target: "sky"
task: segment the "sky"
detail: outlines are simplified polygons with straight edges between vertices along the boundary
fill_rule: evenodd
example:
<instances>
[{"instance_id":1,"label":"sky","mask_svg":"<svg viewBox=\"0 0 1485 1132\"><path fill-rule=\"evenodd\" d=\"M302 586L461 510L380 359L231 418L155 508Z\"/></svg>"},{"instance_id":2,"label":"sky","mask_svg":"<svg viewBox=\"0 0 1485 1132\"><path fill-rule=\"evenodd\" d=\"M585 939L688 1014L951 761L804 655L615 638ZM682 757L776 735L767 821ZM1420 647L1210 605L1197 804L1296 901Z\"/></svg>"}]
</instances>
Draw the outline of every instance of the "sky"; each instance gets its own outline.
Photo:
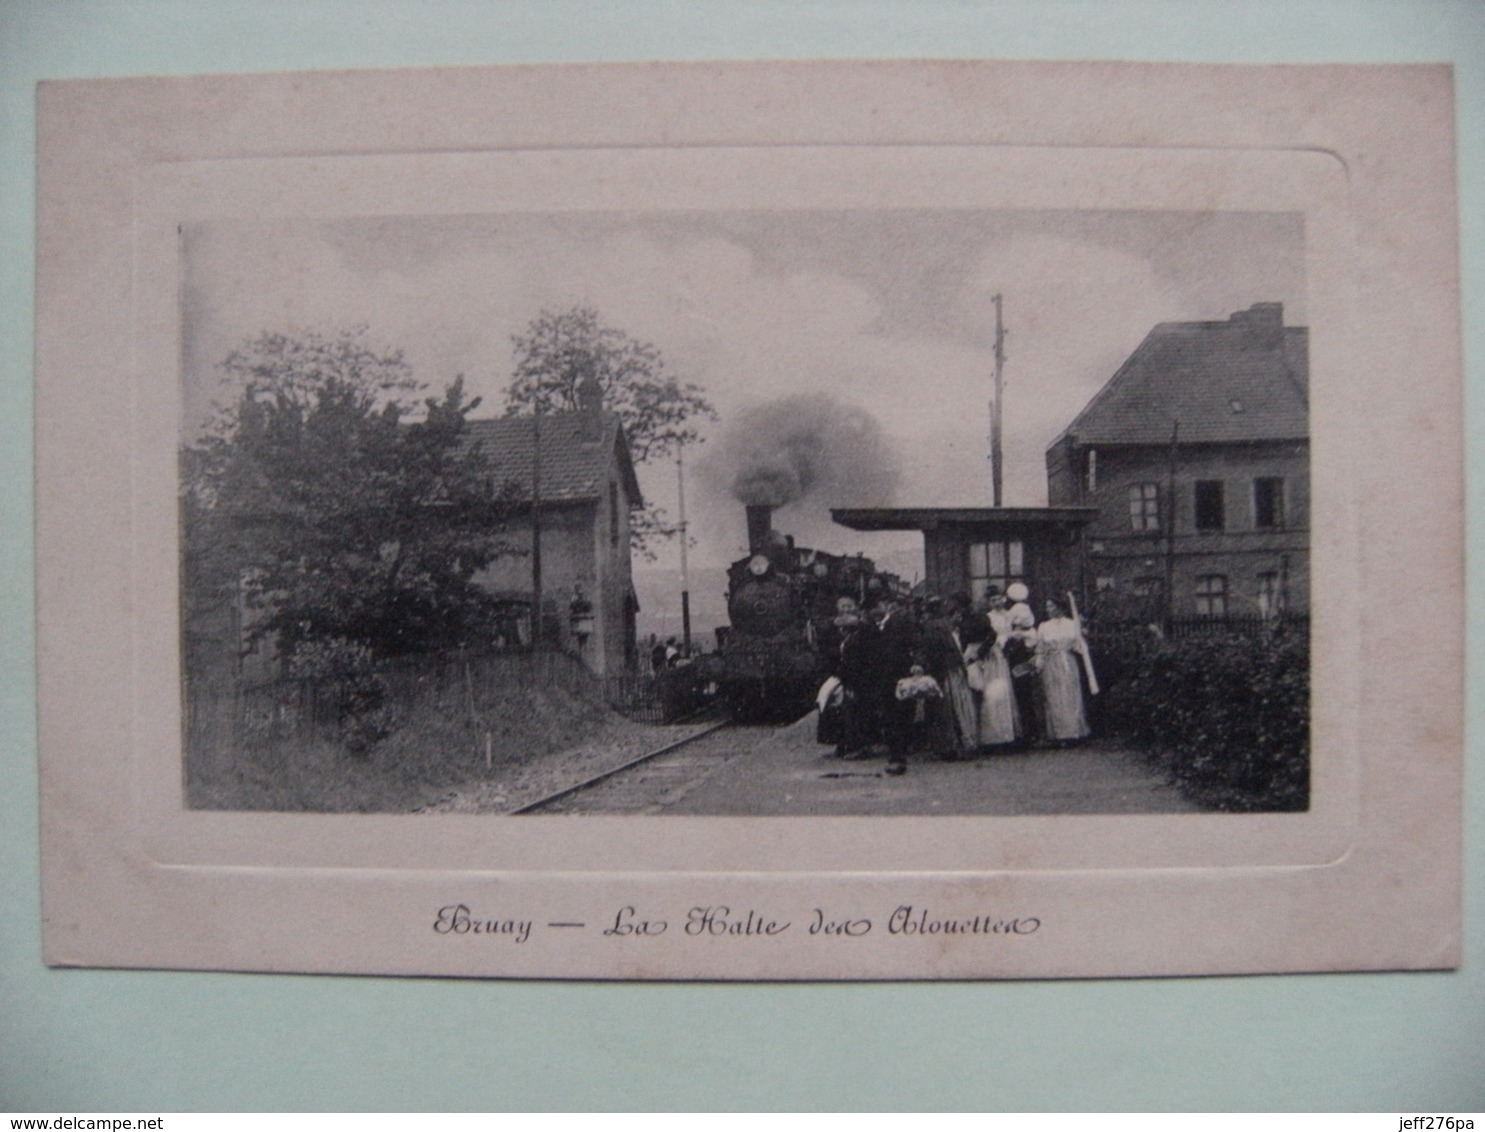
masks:
<instances>
[{"instance_id":1,"label":"sky","mask_svg":"<svg viewBox=\"0 0 1485 1132\"><path fill-rule=\"evenodd\" d=\"M604 323L658 347L671 374L702 386L720 416L686 458L686 501L695 566L722 566L746 550L742 512L729 490L743 423L767 420L780 399L806 394L834 404L851 419L873 418L900 476L871 488L878 506L989 506L988 444L996 293L1002 296L1006 341L1004 425L1006 505L1045 503L1044 451L1157 322L1223 319L1257 302L1282 301L1288 325L1305 325L1304 232L1300 214L936 209L875 210L513 214L325 219L241 218L197 222L184 231L182 437L192 439L223 389L220 363L230 350L265 331L334 330L364 324L372 342L402 350L418 379L439 391L458 374L484 402L476 415L501 415L513 363L511 339L544 310L596 306ZM862 534L831 524L828 508L863 503L838 476L818 492L778 512L774 523L806 545L843 553L898 554L920 546L920 536ZM673 462L638 469L645 496L676 516L678 475Z\"/></svg>"}]
</instances>

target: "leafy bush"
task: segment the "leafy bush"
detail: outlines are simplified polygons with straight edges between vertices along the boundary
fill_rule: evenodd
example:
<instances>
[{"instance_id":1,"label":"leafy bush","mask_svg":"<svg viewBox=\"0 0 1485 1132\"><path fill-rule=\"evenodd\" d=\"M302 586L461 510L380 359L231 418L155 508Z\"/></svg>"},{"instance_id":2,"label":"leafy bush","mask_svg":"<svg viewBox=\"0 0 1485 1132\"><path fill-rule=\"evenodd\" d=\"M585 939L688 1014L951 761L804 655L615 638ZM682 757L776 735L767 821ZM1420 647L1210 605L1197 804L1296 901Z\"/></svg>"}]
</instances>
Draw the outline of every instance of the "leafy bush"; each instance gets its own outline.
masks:
<instances>
[{"instance_id":1,"label":"leafy bush","mask_svg":"<svg viewBox=\"0 0 1485 1132\"><path fill-rule=\"evenodd\" d=\"M1193 799L1211 808L1229 811L1297 811L1309 808L1309 648L1305 630L1286 625L1258 634L1218 631L1182 640L1161 640L1149 631L1103 641L1099 654L1106 690L1100 709L1104 731L1129 738L1156 749L1172 779Z\"/></svg>"},{"instance_id":2,"label":"leafy bush","mask_svg":"<svg viewBox=\"0 0 1485 1132\"><path fill-rule=\"evenodd\" d=\"M318 702L327 702L333 715L340 739L351 752L361 754L396 730L399 716L394 706L388 704L388 688L385 680L373 670L373 654L368 644L339 638L299 642L288 658L288 672L291 678L315 682Z\"/></svg>"}]
</instances>

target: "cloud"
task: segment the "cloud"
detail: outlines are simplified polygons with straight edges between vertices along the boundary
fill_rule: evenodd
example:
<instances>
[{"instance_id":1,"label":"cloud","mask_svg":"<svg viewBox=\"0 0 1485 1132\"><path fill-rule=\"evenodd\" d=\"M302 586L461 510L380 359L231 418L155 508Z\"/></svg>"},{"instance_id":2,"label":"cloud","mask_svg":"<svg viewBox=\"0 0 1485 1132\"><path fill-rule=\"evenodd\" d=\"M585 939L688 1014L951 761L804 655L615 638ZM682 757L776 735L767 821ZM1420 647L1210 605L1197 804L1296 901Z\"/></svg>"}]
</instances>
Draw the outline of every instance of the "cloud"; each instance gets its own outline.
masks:
<instances>
[{"instance_id":1,"label":"cloud","mask_svg":"<svg viewBox=\"0 0 1485 1132\"><path fill-rule=\"evenodd\" d=\"M726 421L756 405L804 393L829 395L878 419L904 460L897 499L912 505L983 505L989 503L988 436L992 365L993 294L1002 294L1008 332L1005 409L1007 503L1031 505L1045 500L1044 450L1157 321L1222 316L1246 303L1285 295L1254 294L1224 311L1195 312L1186 291L1174 292L1157 226L1142 247L1119 247L1058 232L1056 221L987 225L971 216L935 220L964 227L950 260L916 263L894 276L825 232L849 226L849 214L833 217L807 255L795 252L801 224L773 233L766 219L738 228L714 219L659 215L647 218L576 215L336 221L225 221L196 226L189 232L186 318L188 413L200 413L216 362L234 345L267 329L368 325L375 340L402 348L420 379L439 387L460 372L491 414L500 411L512 363L511 338L542 310L593 304L606 323L659 347L675 375L703 386ZM734 549L732 506L697 482L693 518L721 561ZM645 494L675 512L673 469L644 469ZM891 245L895 260L918 255L910 239ZM817 525L822 535L860 541L859 535Z\"/></svg>"}]
</instances>

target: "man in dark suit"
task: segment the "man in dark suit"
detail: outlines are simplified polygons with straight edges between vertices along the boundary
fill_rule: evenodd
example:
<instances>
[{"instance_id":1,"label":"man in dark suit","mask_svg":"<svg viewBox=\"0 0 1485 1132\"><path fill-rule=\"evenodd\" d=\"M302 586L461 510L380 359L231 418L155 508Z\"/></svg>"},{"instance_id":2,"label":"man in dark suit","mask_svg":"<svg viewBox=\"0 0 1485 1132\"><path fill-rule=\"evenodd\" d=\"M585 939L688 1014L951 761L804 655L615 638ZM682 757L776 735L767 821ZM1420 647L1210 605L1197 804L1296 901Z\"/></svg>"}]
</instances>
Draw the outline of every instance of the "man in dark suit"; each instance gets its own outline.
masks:
<instances>
[{"instance_id":1,"label":"man in dark suit","mask_svg":"<svg viewBox=\"0 0 1485 1132\"><path fill-rule=\"evenodd\" d=\"M896 697L897 681L912 674L921 661L919 654L920 637L917 625L900 599L890 594L884 596L874 608L877 626L870 645L870 689L868 694L880 721L881 729L888 748L887 774L900 775L906 772L906 757L911 741L917 704L912 701L899 701Z\"/></svg>"}]
</instances>

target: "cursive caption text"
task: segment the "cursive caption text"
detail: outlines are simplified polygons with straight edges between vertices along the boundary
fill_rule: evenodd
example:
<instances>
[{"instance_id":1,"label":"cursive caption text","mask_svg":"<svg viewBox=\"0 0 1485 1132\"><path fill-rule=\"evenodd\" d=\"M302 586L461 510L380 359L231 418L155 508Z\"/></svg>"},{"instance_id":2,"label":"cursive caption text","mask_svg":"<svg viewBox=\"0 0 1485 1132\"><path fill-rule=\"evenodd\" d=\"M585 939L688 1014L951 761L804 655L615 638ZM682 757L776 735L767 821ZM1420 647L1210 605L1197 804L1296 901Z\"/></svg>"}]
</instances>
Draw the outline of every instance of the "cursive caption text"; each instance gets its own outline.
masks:
<instances>
[{"instance_id":1,"label":"cursive caption text","mask_svg":"<svg viewBox=\"0 0 1485 1132\"><path fill-rule=\"evenodd\" d=\"M789 936L845 941L874 934L913 939L921 937L1014 937L1034 935L1042 928L1042 920L1036 916L947 915L925 906L901 903L886 913L872 916L813 908L807 916L785 917L752 909L717 904L692 906L680 914L654 912L625 904L601 924L590 925L582 920L546 921L545 929L581 931L597 930L601 937L613 940L653 938L669 933L696 940L751 938L768 939ZM440 936L483 936L494 942L526 943L540 925L532 919L478 912L466 903L455 903L439 908L433 921L433 931Z\"/></svg>"}]
</instances>

